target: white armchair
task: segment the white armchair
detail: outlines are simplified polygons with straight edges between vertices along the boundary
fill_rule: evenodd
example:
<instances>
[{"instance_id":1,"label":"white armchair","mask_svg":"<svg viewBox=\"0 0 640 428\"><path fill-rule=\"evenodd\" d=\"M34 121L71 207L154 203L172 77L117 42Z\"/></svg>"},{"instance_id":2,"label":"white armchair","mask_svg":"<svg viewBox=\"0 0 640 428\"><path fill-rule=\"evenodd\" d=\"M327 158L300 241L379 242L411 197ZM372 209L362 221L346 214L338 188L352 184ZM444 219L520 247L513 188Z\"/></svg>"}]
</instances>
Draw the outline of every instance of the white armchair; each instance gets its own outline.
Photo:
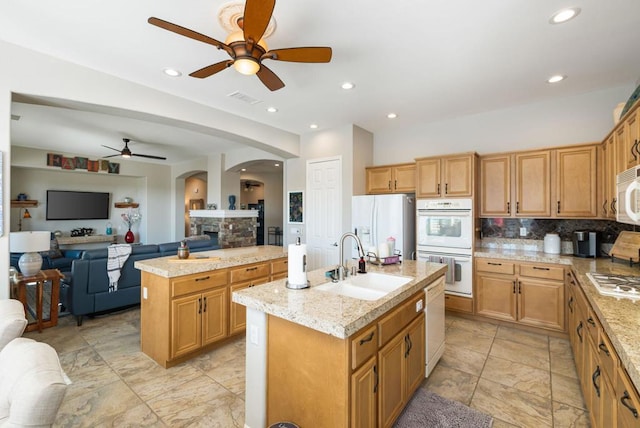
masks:
<instances>
[{"instance_id":1,"label":"white armchair","mask_svg":"<svg viewBox=\"0 0 640 428\"><path fill-rule=\"evenodd\" d=\"M20 301L12 299L2 299L0 302L0 351L12 340L21 336L25 329L27 324L27 320L25 316L24 307Z\"/></svg>"},{"instance_id":2,"label":"white armchair","mask_svg":"<svg viewBox=\"0 0 640 428\"><path fill-rule=\"evenodd\" d=\"M25 338L18 338L13 340L0 351L0 427L49 427L54 423L57 413L66 391L67 384L56 351L50 345Z\"/></svg>"}]
</instances>

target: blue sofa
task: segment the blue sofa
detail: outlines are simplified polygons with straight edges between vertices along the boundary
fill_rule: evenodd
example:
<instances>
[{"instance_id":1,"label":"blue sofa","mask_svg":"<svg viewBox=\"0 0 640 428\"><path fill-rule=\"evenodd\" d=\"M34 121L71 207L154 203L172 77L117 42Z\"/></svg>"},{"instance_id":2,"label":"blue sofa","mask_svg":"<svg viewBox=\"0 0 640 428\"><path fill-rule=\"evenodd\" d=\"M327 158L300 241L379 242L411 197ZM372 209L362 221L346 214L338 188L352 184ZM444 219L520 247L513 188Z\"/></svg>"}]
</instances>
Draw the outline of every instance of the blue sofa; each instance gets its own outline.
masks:
<instances>
[{"instance_id":1,"label":"blue sofa","mask_svg":"<svg viewBox=\"0 0 640 428\"><path fill-rule=\"evenodd\" d=\"M173 242L164 244L136 245L132 247L132 252L122 267L117 292L108 293L109 280L107 274L108 249L85 250L79 258L72 261L70 273L61 281L60 300L62 304L70 313L76 317L78 326L82 325L83 316L104 313L139 304L141 292L141 275L139 270L134 267L135 261L172 255L176 255L180 242ZM191 253L219 249L218 240L204 239L187 241Z\"/></svg>"}]
</instances>

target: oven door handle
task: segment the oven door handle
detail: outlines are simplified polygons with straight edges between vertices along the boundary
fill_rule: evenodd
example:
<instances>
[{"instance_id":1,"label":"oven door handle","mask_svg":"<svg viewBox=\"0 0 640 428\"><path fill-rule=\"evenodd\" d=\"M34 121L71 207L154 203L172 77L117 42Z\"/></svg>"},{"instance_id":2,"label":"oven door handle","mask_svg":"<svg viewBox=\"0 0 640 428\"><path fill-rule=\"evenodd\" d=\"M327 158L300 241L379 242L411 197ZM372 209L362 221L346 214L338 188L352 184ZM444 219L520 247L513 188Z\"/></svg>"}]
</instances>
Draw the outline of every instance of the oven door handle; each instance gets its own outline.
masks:
<instances>
[{"instance_id":1,"label":"oven door handle","mask_svg":"<svg viewBox=\"0 0 640 428\"><path fill-rule=\"evenodd\" d=\"M419 209L417 212L418 216L425 216L440 217L444 216L461 217L471 217L471 210L457 210L459 211L452 210L448 211L438 210L430 210Z\"/></svg>"}]
</instances>

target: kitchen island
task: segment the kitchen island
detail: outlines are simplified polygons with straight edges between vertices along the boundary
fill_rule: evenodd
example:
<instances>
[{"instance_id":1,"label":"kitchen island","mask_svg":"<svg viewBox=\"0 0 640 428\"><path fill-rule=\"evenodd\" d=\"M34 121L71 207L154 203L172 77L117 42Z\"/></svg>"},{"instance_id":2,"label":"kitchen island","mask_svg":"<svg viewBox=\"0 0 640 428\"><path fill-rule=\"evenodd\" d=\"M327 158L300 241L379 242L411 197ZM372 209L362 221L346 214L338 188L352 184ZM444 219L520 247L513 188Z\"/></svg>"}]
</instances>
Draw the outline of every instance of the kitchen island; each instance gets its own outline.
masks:
<instances>
[{"instance_id":1,"label":"kitchen island","mask_svg":"<svg viewBox=\"0 0 640 428\"><path fill-rule=\"evenodd\" d=\"M316 287L329 281L323 269L308 273L310 288L299 290L287 289L285 279L232 293L233 302L247 306L246 381L246 402L245 427L264 427L277 422L288 420L303 426L387 426L393 422L424 377L425 361L424 290L442 280L447 266L424 262L406 261L399 265L369 266L368 271L413 278L405 284L376 300L361 300L321 290Z\"/></svg>"},{"instance_id":2,"label":"kitchen island","mask_svg":"<svg viewBox=\"0 0 640 428\"><path fill-rule=\"evenodd\" d=\"M229 338L245 332L245 307L231 302L232 292L287 276L287 255L281 246L253 246L200 252L186 260L180 260L175 256L135 261L135 267L141 271L141 350L163 367L171 367L223 343Z\"/></svg>"}]
</instances>

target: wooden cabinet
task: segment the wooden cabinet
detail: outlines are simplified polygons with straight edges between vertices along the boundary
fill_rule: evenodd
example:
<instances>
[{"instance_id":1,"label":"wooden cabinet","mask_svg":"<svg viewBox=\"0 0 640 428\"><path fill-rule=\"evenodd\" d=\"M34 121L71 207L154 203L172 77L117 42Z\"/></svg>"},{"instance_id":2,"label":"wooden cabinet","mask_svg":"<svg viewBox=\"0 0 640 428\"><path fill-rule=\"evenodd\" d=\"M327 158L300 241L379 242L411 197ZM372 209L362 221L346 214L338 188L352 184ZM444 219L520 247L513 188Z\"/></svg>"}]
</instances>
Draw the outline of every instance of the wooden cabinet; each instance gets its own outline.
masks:
<instances>
[{"instance_id":1,"label":"wooden cabinet","mask_svg":"<svg viewBox=\"0 0 640 428\"><path fill-rule=\"evenodd\" d=\"M476 153L463 153L463 154L434 158L422 158L416 159L416 171L417 175L416 192L416 197L423 198L456 197L470 197L474 196L474 191L477 157Z\"/></svg>"},{"instance_id":2,"label":"wooden cabinet","mask_svg":"<svg viewBox=\"0 0 640 428\"><path fill-rule=\"evenodd\" d=\"M415 163L408 163L406 164L390 165L384 166L368 167L365 169L366 173L366 194L372 194L401 193L415 193L415 187L416 167Z\"/></svg>"},{"instance_id":3,"label":"wooden cabinet","mask_svg":"<svg viewBox=\"0 0 640 428\"><path fill-rule=\"evenodd\" d=\"M445 297L445 309L448 311L460 312L465 313L473 313L473 299L459 296L446 294Z\"/></svg>"},{"instance_id":4,"label":"wooden cabinet","mask_svg":"<svg viewBox=\"0 0 640 428\"><path fill-rule=\"evenodd\" d=\"M270 387L267 396L267 425L284 420L293 420L301 426L312 426L387 427L392 425L412 395L424 379L425 363L425 318L424 314L425 292L420 291L347 339L340 339L274 316L268 316L267 371L267 383Z\"/></svg>"},{"instance_id":5,"label":"wooden cabinet","mask_svg":"<svg viewBox=\"0 0 640 428\"><path fill-rule=\"evenodd\" d=\"M563 148L482 156L480 160L480 217L515 217L538 218L554 217L561 218L592 218L600 216L598 194L604 194L596 187L598 170L597 144Z\"/></svg>"},{"instance_id":6,"label":"wooden cabinet","mask_svg":"<svg viewBox=\"0 0 640 428\"><path fill-rule=\"evenodd\" d=\"M596 186L597 170L596 145L554 150L556 159L556 216L564 218L575 217L594 217L598 216L597 205L597 190Z\"/></svg>"},{"instance_id":7,"label":"wooden cabinet","mask_svg":"<svg viewBox=\"0 0 640 428\"><path fill-rule=\"evenodd\" d=\"M492 318L550 330L565 331L564 298L564 268L559 266L527 263L516 263L504 260L478 258L476 262L476 314Z\"/></svg>"},{"instance_id":8,"label":"wooden cabinet","mask_svg":"<svg viewBox=\"0 0 640 428\"><path fill-rule=\"evenodd\" d=\"M226 271L213 273L190 275L172 280L170 284L172 294L170 315L171 319L170 329L171 337L169 359L174 359L190 353L227 336L227 325L228 321L227 310L228 295Z\"/></svg>"},{"instance_id":9,"label":"wooden cabinet","mask_svg":"<svg viewBox=\"0 0 640 428\"><path fill-rule=\"evenodd\" d=\"M272 281L280 279L288 278L288 261L287 257L282 259L276 260L271 262L271 279Z\"/></svg>"},{"instance_id":10,"label":"wooden cabinet","mask_svg":"<svg viewBox=\"0 0 640 428\"><path fill-rule=\"evenodd\" d=\"M230 293L243 289L266 283L270 281L270 275L271 267L269 262L264 262L229 269ZM230 305L230 318L229 333L234 334L244 331L246 327L246 306L231 302Z\"/></svg>"}]
</instances>

